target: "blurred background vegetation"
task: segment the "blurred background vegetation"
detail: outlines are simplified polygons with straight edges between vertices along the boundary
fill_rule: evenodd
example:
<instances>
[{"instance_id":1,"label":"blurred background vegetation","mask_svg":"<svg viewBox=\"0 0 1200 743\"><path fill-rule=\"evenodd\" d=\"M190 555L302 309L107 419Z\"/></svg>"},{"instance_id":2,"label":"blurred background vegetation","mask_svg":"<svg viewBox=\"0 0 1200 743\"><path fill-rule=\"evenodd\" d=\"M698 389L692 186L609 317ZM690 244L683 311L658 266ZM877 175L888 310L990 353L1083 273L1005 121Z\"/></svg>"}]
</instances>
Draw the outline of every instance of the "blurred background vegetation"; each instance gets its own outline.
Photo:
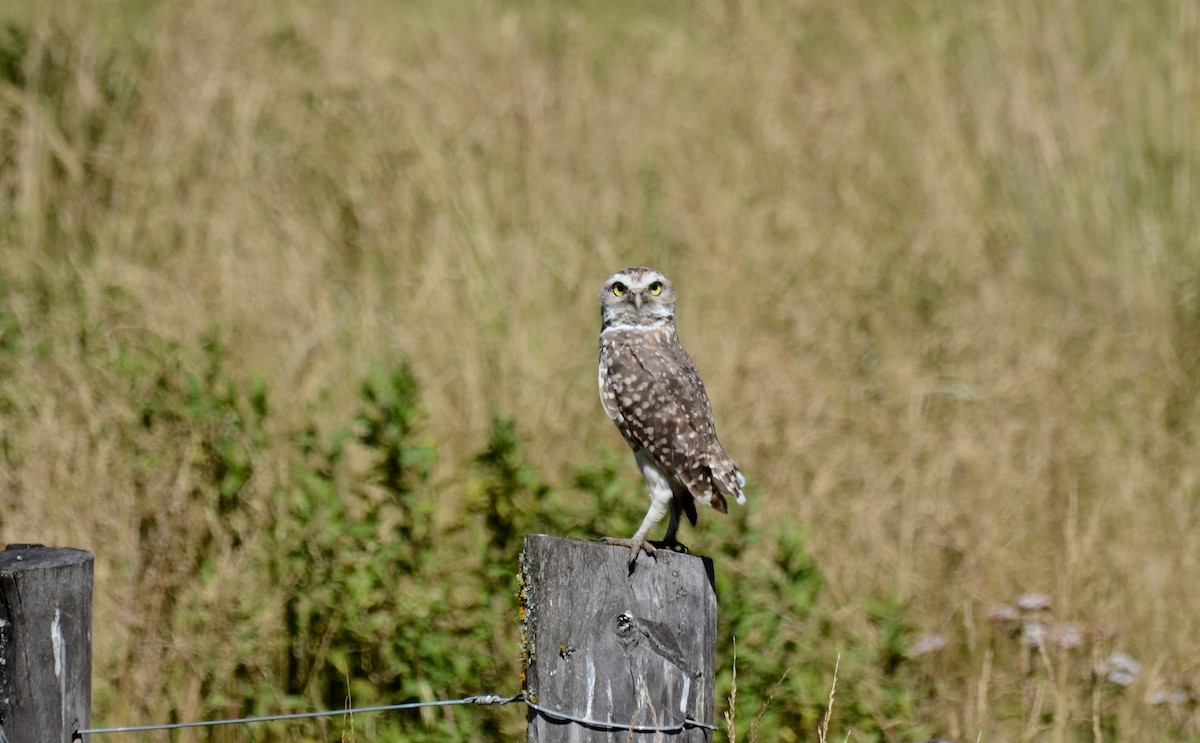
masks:
<instances>
[{"instance_id":1,"label":"blurred background vegetation","mask_svg":"<svg viewBox=\"0 0 1200 743\"><path fill-rule=\"evenodd\" d=\"M584 538L632 532L647 503L630 455L596 400L597 287L611 271L634 263L658 266L678 285L680 334L707 380L723 440L751 479L750 503L727 519L709 511L683 540L716 560L721 625L719 697L729 699L737 638L735 730L743 740L813 740L840 655L831 738L851 740L1200 740L1200 207L1200 9L1190 2L859 0L358 2L195 0L14 1L0 13L0 541L74 545L96 553L95 723L132 724L518 691L515 572L522 533L539 530ZM143 737L147 740L307 740L482 741L522 739L525 712L517 704Z\"/></svg>"}]
</instances>

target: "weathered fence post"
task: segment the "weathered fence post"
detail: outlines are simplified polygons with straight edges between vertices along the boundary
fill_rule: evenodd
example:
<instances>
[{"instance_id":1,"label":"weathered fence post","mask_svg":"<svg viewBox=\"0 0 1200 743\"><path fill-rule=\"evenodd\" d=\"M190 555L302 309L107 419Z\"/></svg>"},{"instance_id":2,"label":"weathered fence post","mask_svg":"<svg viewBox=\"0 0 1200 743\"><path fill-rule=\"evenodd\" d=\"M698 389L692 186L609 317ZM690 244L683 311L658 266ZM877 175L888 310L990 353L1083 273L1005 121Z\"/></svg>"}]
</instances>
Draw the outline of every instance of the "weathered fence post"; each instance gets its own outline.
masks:
<instances>
[{"instance_id":1,"label":"weathered fence post","mask_svg":"<svg viewBox=\"0 0 1200 743\"><path fill-rule=\"evenodd\" d=\"M91 635L93 555L82 550L31 545L10 545L0 553L0 743L70 743L75 731L88 727L90 708L92 651Z\"/></svg>"},{"instance_id":2,"label":"weathered fence post","mask_svg":"<svg viewBox=\"0 0 1200 743\"><path fill-rule=\"evenodd\" d=\"M544 535L526 535L522 554L521 587L529 743L613 741L712 741L714 661L716 635L716 606L711 559L659 550L655 559L642 556L631 574L628 568L629 550L603 544Z\"/></svg>"}]
</instances>

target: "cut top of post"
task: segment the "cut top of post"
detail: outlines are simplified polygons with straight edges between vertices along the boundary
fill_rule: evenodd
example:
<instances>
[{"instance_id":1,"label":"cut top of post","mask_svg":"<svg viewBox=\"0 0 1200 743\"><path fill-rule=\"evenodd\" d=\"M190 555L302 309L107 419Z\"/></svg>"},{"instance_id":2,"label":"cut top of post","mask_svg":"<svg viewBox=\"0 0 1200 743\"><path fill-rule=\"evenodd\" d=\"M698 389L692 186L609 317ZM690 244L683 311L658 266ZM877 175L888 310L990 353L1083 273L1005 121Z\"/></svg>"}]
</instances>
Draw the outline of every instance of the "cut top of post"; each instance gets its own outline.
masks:
<instances>
[{"instance_id":1,"label":"cut top of post","mask_svg":"<svg viewBox=\"0 0 1200 743\"><path fill-rule=\"evenodd\" d=\"M37 544L9 544L0 553L0 574L9 574L19 571L65 567L83 562L89 562L94 558L88 551L70 548L52 548Z\"/></svg>"}]
</instances>

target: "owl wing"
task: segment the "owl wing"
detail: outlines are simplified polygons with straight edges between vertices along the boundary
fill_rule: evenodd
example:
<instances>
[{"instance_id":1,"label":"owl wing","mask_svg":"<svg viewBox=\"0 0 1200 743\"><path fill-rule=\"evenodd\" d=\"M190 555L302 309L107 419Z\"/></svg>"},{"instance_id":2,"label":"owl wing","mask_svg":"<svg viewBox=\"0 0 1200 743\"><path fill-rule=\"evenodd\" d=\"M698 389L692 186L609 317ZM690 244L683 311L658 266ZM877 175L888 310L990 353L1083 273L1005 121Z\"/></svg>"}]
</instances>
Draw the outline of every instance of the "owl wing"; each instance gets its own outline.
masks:
<instances>
[{"instance_id":1,"label":"owl wing","mask_svg":"<svg viewBox=\"0 0 1200 743\"><path fill-rule=\"evenodd\" d=\"M646 332L638 344L617 341L602 347L601 362L607 373L601 396L606 411L633 447L647 449L672 476L681 482L696 499L725 513L727 506L723 493L745 502L740 487L744 480L717 440L710 401L695 365L677 340L663 332Z\"/></svg>"}]
</instances>

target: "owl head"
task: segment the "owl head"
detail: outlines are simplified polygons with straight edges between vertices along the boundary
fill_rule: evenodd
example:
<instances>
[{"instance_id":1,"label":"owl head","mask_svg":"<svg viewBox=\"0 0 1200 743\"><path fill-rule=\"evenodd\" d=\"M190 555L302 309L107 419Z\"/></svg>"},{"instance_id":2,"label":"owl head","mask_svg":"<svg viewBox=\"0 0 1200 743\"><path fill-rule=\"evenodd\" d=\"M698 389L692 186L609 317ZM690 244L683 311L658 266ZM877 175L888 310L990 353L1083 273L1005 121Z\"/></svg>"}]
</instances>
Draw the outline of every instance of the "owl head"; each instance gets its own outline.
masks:
<instances>
[{"instance_id":1,"label":"owl head","mask_svg":"<svg viewBox=\"0 0 1200 743\"><path fill-rule=\"evenodd\" d=\"M600 294L600 302L604 329L616 326L648 327L673 323L676 296L670 281L662 274L656 270L644 267L630 267L617 272L607 279Z\"/></svg>"}]
</instances>

